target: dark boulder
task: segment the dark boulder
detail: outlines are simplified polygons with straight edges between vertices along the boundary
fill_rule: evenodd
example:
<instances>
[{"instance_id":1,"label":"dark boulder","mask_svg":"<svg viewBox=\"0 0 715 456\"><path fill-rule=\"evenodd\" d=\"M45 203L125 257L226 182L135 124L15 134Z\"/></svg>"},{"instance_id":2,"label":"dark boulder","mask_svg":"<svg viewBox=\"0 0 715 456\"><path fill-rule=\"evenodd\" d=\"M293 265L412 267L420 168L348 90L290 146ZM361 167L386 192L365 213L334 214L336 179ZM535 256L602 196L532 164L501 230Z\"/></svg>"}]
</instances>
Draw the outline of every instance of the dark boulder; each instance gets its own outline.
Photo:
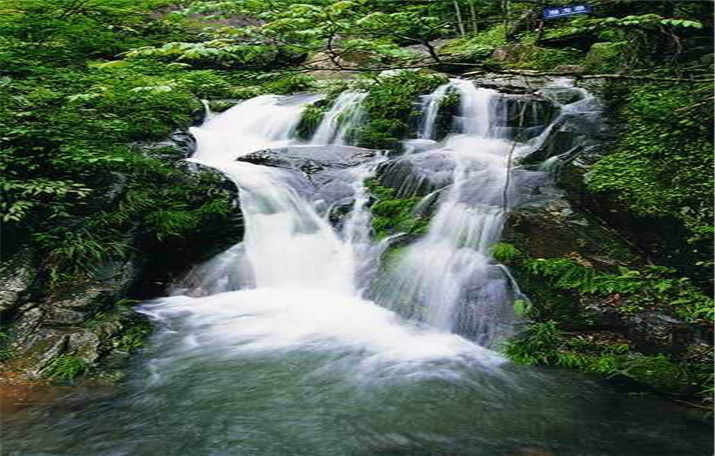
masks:
<instances>
[{"instance_id":1,"label":"dark boulder","mask_svg":"<svg viewBox=\"0 0 715 456\"><path fill-rule=\"evenodd\" d=\"M280 168L301 173L318 187L327 183L338 172L370 161L378 157L379 152L374 150L349 146L338 146L334 145L318 146L304 145L262 150L241 157L237 160L259 165Z\"/></svg>"}]
</instances>

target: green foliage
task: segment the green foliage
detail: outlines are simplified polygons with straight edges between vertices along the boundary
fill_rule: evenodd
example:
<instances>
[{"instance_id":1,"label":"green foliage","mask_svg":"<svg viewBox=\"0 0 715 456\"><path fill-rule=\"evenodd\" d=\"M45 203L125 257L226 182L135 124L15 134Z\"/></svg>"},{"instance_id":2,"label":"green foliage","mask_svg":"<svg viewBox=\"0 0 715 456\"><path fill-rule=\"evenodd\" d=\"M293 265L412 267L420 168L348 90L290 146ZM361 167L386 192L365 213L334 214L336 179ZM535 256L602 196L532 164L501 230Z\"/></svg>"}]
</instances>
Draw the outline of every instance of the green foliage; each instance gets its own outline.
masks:
<instances>
[{"instance_id":1,"label":"green foliage","mask_svg":"<svg viewBox=\"0 0 715 456\"><path fill-rule=\"evenodd\" d=\"M619 116L627 129L613 152L596 163L590 170L587 176L588 190L611 194L637 215L677 218L692 232L691 242L711 239L713 212L712 202L713 184L711 176L713 165L713 145L710 129L712 122L712 103L702 99L710 90L710 86L695 87L648 85L632 89Z\"/></svg>"},{"instance_id":2,"label":"green foliage","mask_svg":"<svg viewBox=\"0 0 715 456\"><path fill-rule=\"evenodd\" d=\"M260 2L249 0L194 2L174 15L188 18L193 14L202 14L209 22L221 18L239 18L240 26L222 25L204 29L200 41L177 41L159 45L143 46L127 53L128 58L153 59L169 62L183 62L202 67L247 68L269 68L302 62L307 54L328 51L337 58L366 65L379 65L416 58L415 53L401 47L407 45L423 46L435 56L430 42L452 32L451 23L443 20L445 10L440 4L393 4L372 0L327 2L318 0Z\"/></svg>"},{"instance_id":3,"label":"green foliage","mask_svg":"<svg viewBox=\"0 0 715 456\"><path fill-rule=\"evenodd\" d=\"M146 341L152 331L152 326L146 319L134 319L131 323L127 330L123 332L119 338L113 341L113 345L116 349L130 353L138 350L146 344Z\"/></svg>"},{"instance_id":4,"label":"green foliage","mask_svg":"<svg viewBox=\"0 0 715 456\"><path fill-rule=\"evenodd\" d=\"M423 234L426 232L429 222L429 218L423 215L414 214L414 210L423 198L418 197L402 198L394 198L395 189L381 186L373 180L368 182L368 187L373 195L378 201L371 206L372 218L372 225L375 235L378 239L383 238L395 233L402 233L416 235Z\"/></svg>"},{"instance_id":5,"label":"green foliage","mask_svg":"<svg viewBox=\"0 0 715 456\"><path fill-rule=\"evenodd\" d=\"M578 65L582 63L584 57L584 53L578 50L569 48L559 49L540 47L533 44L518 44L507 48L507 56L503 63L506 68L539 70L542 71L550 71L561 65Z\"/></svg>"},{"instance_id":6,"label":"green foliage","mask_svg":"<svg viewBox=\"0 0 715 456\"><path fill-rule=\"evenodd\" d=\"M691 323L712 324L714 314L712 300L701 292L686 278L678 278L672 277L674 270L668 268L653 266L647 266L640 270L619 267L619 274L602 272L581 264L572 259L564 258L552 259L524 259L519 266L529 274L544 277L555 287L562 290L575 290L581 293L612 297L610 303L616 311L627 313L648 309L658 308Z\"/></svg>"},{"instance_id":7,"label":"green foliage","mask_svg":"<svg viewBox=\"0 0 715 456\"><path fill-rule=\"evenodd\" d=\"M495 243L491 248L491 253L494 258L498 261L507 263L522 255L522 254L513 244L505 243Z\"/></svg>"},{"instance_id":8,"label":"green foliage","mask_svg":"<svg viewBox=\"0 0 715 456\"><path fill-rule=\"evenodd\" d=\"M367 122L358 133L358 146L381 149L399 149L401 145L401 140L408 136L419 114L417 107L418 96L431 91L447 80L442 76L428 73L412 72L403 71L371 83L364 83L359 87L368 90L369 94L362 103L367 115Z\"/></svg>"},{"instance_id":9,"label":"green foliage","mask_svg":"<svg viewBox=\"0 0 715 456\"><path fill-rule=\"evenodd\" d=\"M611 73L616 72L625 67L624 56L627 52L628 44L626 41L619 41L615 42L606 42L594 43L591 47L583 62L587 69L596 73Z\"/></svg>"},{"instance_id":10,"label":"green foliage","mask_svg":"<svg viewBox=\"0 0 715 456\"><path fill-rule=\"evenodd\" d=\"M85 359L71 355L60 355L44 372L45 376L56 380L71 381L83 373L87 370L88 364Z\"/></svg>"},{"instance_id":11,"label":"green foliage","mask_svg":"<svg viewBox=\"0 0 715 456\"><path fill-rule=\"evenodd\" d=\"M529 315L532 309L532 305L531 302L523 299L514 299L513 306L514 314L519 317L525 317Z\"/></svg>"},{"instance_id":12,"label":"green foliage","mask_svg":"<svg viewBox=\"0 0 715 456\"><path fill-rule=\"evenodd\" d=\"M121 235L115 231L106 231L98 233L89 230L85 227L66 229L62 226L52 231L36 233L34 238L39 248L46 252L44 260L49 269L52 283L56 283L64 279L93 276L102 263L114 259L126 258L128 254L128 248L127 243L115 240L121 239Z\"/></svg>"},{"instance_id":13,"label":"green foliage","mask_svg":"<svg viewBox=\"0 0 715 456\"><path fill-rule=\"evenodd\" d=\"M444 46L440 48L440 52L450 59L462 62L478 62L489 58L496 48L507 44L505 29L503 24L499 24L483 32L451 40Z\"/></svg>"},{"instance_id":14,"label":"green foliage","mask_svg":"<svg viewBox=\"0 0 715 456\"><path fill-rule=\"evenodd\" d=\"M0 362L10 359L15 355L15 351L12 346L9 345L10 340L10 336L4 331L0 331Z\"/></svg>"},{"instance_id":15,"label":"green foliage","mask_svg":"<svg viewBox=\"0 0 715 456\"><path fill-rule=\"evenodd\" d=\"M320 124L329 108L329 103L317 102L319 103L314 103L306 107L301 118L301 120L297 128L297 135L302 139L307 140L311 138Z\"/></svg>"},{"instance_id":16,"label":"green foliage","mask_svg":"<svg viewBox=\"0 0 715 456\"><path fill-rule=\"evenodd\" d=\"M125 259L135 252L127 233L132 230L134 237L167 240L191 233L207 224L225 223L231 211L229 194L222 190L206 190L204 185L212 178L204 174L194 175L172 165L171 161L182 157L172 149L145 149L127 144L165 139L174 129L189 126L201 108L200 97L235 97L241 89L232 78L211 70L195 70L143 60L135 61L114 60L117 54L134 47L176 37L195 37L191 27L179 21L149 17L151 8L168 3L155 1L132 2L121 0L73 8L75 2L59 0L46 7L37 1L7 2L9 8L0 20L0 39L13 42L0 54L0 143L0 186L3 196L0 206L6 234L5 248L10 240L31 241L39 250L53 282L92 277L104 262ZM273 75L269 82L282 85L286 90L305 85L306 77L285 78ZM151 156L153 152L165 154L162 160Z\"/></svg>"},{"instance_id":17,"label":"green foliage","mask_svg":"<svg viewBox=\"0 0 715 456\"><path fill-rule=\"evenodd\" d=\"M674 394L692 394L698 392L709 380L708 374L700 366L677 362L664 354L646 355L633 351L630 346L612 335L593 333L568 333L561 330L555 320L531 324L526 331L505 344L505 353L515 362L532 365L536 364L565 367L610 377L623 377L651 387L658 391Z\"/></svg>"},{"instance_id":18,"label":"green foliage","mask_svg":"<svg viewBox=\"0 0 715 456\"><path fill-rule=\"evenodd\" d=\"M662 27L666 27L674 29L678 28L689 29L702 29L704 26L701 21L684 19L666 18L657 14L645 14L641 15L631 15L623 17L593 17L583 16L575 18L572 24L571 33L577 33L614 28L650 29L659 32Z\"/></svg>"}]
</instances>

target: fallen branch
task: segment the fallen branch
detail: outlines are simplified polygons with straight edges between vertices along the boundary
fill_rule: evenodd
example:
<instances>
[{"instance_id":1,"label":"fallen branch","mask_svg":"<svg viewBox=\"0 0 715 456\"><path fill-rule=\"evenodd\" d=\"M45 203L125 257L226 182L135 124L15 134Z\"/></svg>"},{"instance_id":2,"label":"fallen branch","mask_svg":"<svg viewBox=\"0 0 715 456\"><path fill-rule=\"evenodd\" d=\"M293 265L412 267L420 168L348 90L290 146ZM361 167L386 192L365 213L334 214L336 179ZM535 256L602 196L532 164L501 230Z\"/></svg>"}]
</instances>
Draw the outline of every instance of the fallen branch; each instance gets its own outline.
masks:
<instances>
[{"instance_id":1,"label":"fallen branch","mask_svg":"<svg viewBox=\"0 0 715 456\"><path fill-rule=\"evenodd\" d=\"M503 74L521 76L530 76L534 77L547 76L559 76L572 77L576 79L619 79L634 80L653 81L676 82L689 82L693 83L708 82L713 82L715 79L670 78L668 77L642 76L622 74L586 74L575 72L542 72L531 70L480 70L463 73L464 76L474 76L482 74Z\"/></svg>"}]
</instances>

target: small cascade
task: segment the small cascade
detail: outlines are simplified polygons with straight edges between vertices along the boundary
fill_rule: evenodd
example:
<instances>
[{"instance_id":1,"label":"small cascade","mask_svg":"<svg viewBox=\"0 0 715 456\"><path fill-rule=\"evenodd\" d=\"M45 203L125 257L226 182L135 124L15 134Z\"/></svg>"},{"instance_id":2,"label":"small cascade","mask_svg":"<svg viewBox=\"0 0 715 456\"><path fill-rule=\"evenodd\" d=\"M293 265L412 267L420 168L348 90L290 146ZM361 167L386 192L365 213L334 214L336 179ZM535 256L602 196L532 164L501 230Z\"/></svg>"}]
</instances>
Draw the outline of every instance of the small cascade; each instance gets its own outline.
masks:
<instances>
[{"instance_id":1,"label":"small cascade","mask_svg":"<svg viewBox=\"0 0 715 456\"><path fill-rule=\"evenodd\" d=\"M200 127L193 127L189 130L197 140L198 148L190 160L211 166L215 164L230 162L239 157L258 150L290 144L293 140L305 106L321 98L313 95L282 97L271 95L264 95L245 101L221 114L211 118Z\"/></svg>"},{"instance_id":2,"label":"small cascade","mask_svg":"<svg viewBox=\"0 0 715 456\"><path fill-rule=\"evenodd\" d=\"M245 227L243 241L192 272L171 297L146 307L145 313L164 321L171 321L189 312L196 321L211 322L195 328L191 339L218 339L239 351L310 348L321 351L345 350L345 346L357 349L360 354L356 363L372 370L389 360L410 369L422 369L417 361L431 362L436 359L463 361L468 359L486 366L498 366L502 361L499 356L455 335L424 328L418 329L395 314L361 297L377 268L377 260L384 244L373 245L370 238L369 192L364 184L385 158L358 148L334 144L325 145L301 144L294 134L304 108L318 98L311 96L295 97L260 97L246 101L192 130L199 146L191 160L218 169L237 185ZM317 180L298 168L265 166L250 162L249 152L269 149L283 157L292 156L312 160L322 153L366 157L362 163L345 168L338 166L335 172ZM335 121L342 113L348 113L348 125L356 125L355 106L366 94L349 92L340 98L323 124L332 128L331 141L342 141L343 134ZM332 210L338 204L344 212L335 228L330 219ZM235 301L236 307L224 307Z\"/></svg>"},{"instance_id":3,"label":"small cascade","mask_svg":"<svg viewBox=\"0 0 715 456\"><path fill-rule=\"evenodd\" d=\"M309 143L311 145L347 145L347 135L363 121L365 113L361 106L362 102L367 96L366 92L347 91L339 95L331 108L325 115Z\"/></svg>"},{"instance_id":4,"label":"small cascade","mask_svg":"<svg viewBox=\"0 0 715 456\"><path fill-rule=\"evenodd\" d=\"M494 136L493 131L499 95L497 91L475 87L471 82L457 79L437 89L431 100L437 100L451 89L460 95L460 112L456 120L457 132L446 138L440 147L424 153L442 155L450 158L452 170L451 184L442 191L437 210L431 220L427 235L407 248L398 261L388 279L382 281L377 292L378 300L403 313L446 331L456 331L469 336L482 344L490 344L501 336L503 326L508 328L511 316L506 279L490 258L490 248L499 238L508 201L505 200L508 169L508 157L513 146L510 142ZM434 102L424 113L425 118L436 119Z\"/></svg>"},{"instance_id":5,"label":"small cascade","mask_svg":"<svg viewBox=\"0 0 715 456\"><path fill-rule=\"evenodd\" d=\"M418 135L418 139L433 139L435 126L437 117L441 104L445 97L453 88L453 83L448 83L437 88L433 93L422 97L422 110L423 114L421 120Z\"/></svg>"},{"instance_id":6,"label":"small cascade","mask_svg":"<svg viewBox=\"0 0 715 456\"><path fill-rule=\"evenodd\" d=\"M675 407L658 402L644 408L644 398L623 396L572 373L506 364L502 357L486 348L508 332L514 317L509 304L512 297L524 299L507 268L490 259L490 247L499 238L506 211L520 201L507 185L513 176L516 191L525 183L520 169L511 176L511 155L519 159L547 140L548 128L518 143L506 118L502 94L455 79L425 99L423 127L409 154L391 158L343 143L361 117L358 106L365 94L348 92L339 98L310 146L294 135L305 108L320 96L263 96L248 100L223 113L207 116L204 124L191 130L199 145L191 161L220 170L237 185L245 226L244 240L194 269L170 296L142 304L139 309L157 323L152 338L131 364L127 379L117 386L91 390L89 381L73 387L56 385L68 395L55 405L29 406L9 420L3 415L3 454L36 456L187 455L332 456L442 455L485 456L524 455L648 455L709 454L712 433L685 433L695 420L691 413L673 422ZM433 215L426 234L418 239L398 235L371 242L370 177L395 189L397 198L423 197L414 211ZM433 136L441 98L454 91L462 102L452 134L438 143ZM87 334L55 327L58 348L82 343ZM587 112L587 99L569 104L558 119ZM392 242L413 242L388 252L392 260L377 268L379 254ZM109 368L125 358L121 345L106 354ZM389 164L395 164L390 184L380 180ZM136 343L133 333L126 333L120 345ZM411 172L417 178L402 183Z\"/></svg>"},{"instance_id":7,"label":"small cascade","mask_svg":"<svg viewBox=\"0 0 715 456\"><path fill-rule=\"evenodd\" d=\"M344 244L327 220L319 216L311 204L301 193L310 192L310 184L300 177L285 170L236 161L240 157L256 150L285 146L296 142L294 132L306 105L317 98L313 97L260 97L244 102L203 125L191 130L198 140L198 148L192 161L216 168L233 180L240 190L240 201L245 223L244 240L203 268L204 277L211 277L210 290L230 291L233 284L272 288L311 287L331 289L350 295L354 293L353 260L349 247ZM237 270L241 271L241 280L233 276ZM233 269L227 264L228 260L233 262ZM224 290L217 284L227 284Z\"/></svg>"}]
</instances>

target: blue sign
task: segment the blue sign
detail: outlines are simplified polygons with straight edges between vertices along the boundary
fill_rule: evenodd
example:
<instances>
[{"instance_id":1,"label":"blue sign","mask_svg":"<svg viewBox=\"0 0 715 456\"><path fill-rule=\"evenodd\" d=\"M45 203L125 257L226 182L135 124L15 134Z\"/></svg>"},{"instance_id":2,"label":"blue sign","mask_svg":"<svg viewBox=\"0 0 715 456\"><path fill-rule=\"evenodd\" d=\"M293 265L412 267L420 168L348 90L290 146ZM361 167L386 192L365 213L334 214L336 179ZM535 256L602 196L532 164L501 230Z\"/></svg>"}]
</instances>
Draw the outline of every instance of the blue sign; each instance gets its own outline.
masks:
<instances>
[{"instance_id":1,"label":"blue sign","mask_svg":"<svg viewBox=\"0 0 715 456\"><path fill-rule=\"evenodd\" d=\"M550 19L570 16L580 14L586 14L591 13L592 9L590 5L579 4L575 5L556 7L547 7L543 9L543 19Z\"/></svg>"}]
</instances>

